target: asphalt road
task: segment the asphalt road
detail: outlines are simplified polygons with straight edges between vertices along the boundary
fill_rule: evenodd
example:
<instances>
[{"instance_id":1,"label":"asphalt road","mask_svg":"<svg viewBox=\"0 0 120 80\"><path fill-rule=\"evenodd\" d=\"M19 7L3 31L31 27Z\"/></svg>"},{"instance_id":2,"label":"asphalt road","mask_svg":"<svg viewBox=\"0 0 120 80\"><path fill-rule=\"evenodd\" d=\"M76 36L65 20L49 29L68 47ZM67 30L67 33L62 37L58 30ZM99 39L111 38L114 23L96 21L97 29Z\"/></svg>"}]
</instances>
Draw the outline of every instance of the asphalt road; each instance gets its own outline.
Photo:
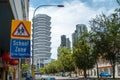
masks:
<instances>
[{"instance_id":1,"label":"asphalt road","mask_svg":"<svg viewBox=\"0 0 120 80\"><path fill-rule=\"evenodd\" d=\"M87 79L83 78L79 78L73 77L74 78L68 77L62 77L58 76L60 77L56 77L55 76L56 80L120 80L120 78L113 79L111 78L99 78L101 79L93 78L85 78ZM37 79L35 80L39 80L41 79Z\"/></svg>"},{"instance_id":2,"label":"asphalt road","mask_svg":"<svg viewBox=\"0 0 120 80\"><path fill-rule=\"evenodd\" d=\"M86 78L80 77L68 77L56 76L51 76L56 78L56 80L120 80L120 78L113 79L111 78L102 78L98 79L95 77L91 77L84 79ZM34 77L37 78L34 80L40 80L41 76L39 76ZM46 77L44 76L42 76L42 77Z\"/></svg>"}]
</instances>

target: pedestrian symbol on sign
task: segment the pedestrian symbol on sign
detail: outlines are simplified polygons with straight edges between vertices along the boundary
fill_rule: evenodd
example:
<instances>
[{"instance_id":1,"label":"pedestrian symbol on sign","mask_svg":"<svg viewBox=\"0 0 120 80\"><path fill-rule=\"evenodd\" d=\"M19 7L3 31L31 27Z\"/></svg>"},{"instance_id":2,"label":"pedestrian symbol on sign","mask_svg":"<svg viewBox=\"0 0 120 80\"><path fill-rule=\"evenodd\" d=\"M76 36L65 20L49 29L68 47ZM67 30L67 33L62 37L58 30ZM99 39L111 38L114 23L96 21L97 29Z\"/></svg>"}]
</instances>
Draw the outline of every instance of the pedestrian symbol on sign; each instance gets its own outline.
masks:
<instances>
[{"instance_id":1,"label":"pedestrian symbol on sign","mask_svg":"<svg viewBox=\"0 0 120 80\"><path fill-rule=\"evenodd\" d=\"M25 25L21 22L14 31L12 35L14 36L18 36L19 38L19 36L24 37L29 37L30 35L25 27Z\"/></svg>"}]
</instances>

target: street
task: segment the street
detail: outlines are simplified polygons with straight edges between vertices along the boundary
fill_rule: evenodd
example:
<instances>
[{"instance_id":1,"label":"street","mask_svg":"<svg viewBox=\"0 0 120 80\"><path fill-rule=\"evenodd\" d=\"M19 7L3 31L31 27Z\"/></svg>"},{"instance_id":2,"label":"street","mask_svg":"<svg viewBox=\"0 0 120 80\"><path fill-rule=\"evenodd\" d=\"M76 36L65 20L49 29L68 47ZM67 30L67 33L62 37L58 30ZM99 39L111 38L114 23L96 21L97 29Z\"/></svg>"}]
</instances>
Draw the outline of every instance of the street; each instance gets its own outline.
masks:
<instances>
[{"instance_id":1,"label":"street","mask_svg":"<svg viewBox=\"0 0 120 80\"><path fill-rule=\"evenodd\" d=\"M111 78L99 78L99 79L95 77L91 77L84 79L86 78L80 77L67 77L57 76L53 76L57 79L55 80L120 80L120 78L113 79ZM41 79L37 79L35 80L39 80Z\"/></svg>"}]
</instances>

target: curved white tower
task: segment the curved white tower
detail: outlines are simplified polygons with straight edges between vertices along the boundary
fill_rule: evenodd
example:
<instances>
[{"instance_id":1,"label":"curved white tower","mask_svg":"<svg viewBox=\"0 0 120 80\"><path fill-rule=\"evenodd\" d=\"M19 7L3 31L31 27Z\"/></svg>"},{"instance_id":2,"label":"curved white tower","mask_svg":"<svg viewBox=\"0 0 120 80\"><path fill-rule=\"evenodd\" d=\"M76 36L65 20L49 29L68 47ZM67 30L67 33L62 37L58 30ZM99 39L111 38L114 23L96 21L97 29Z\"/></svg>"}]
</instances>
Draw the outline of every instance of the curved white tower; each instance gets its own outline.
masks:
<instances>
[{"instance_id":1,"label":"curved white tower","mask_svg":"<svg viewBox=\"0 0 120 80\"><path fill-rule=\"evenodd\" d=\"M34 46L32 47L34 51L34 61L35 65L39 64L40 65L44 65L44 60L45 60L49 59L51 55L50 50L51 52L51 46L50 48L51 42L50 43L51 37L50 38L51 31L50 33L51 26L50 28L51 21L50 23L51 17L47 16L49 15L43 14L39 14L37 15L33 18L34 22L34 29L33 33L34 31L33 36L34 34L33 39L34 37L33 42Z\"/></svg>"}]
</instances>

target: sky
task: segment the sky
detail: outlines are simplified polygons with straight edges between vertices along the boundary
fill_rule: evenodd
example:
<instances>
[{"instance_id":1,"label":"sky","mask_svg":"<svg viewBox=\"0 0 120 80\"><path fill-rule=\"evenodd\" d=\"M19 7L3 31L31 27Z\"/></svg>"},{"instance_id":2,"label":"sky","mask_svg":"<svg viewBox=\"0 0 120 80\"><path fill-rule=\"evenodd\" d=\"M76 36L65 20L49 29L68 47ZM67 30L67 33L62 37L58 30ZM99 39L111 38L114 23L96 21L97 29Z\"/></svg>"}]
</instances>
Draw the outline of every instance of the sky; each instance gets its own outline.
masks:
<instances>
[{"instance_id":1,"label":"sky","mask_svg":"<svg viewBox=\"0 0 120 80\"><path fill-rule=\"evenodd\" d=\"M30 0L29 17L30 20L32 20L34 9L35 11L35 8L41 5L40 9L39 7L36 12L35 15L38 14L46 14L50 16L51 18L51 43L52 41L51 48L51 54L52 52L51 58L53 59L57 59L57 50L60 45L61 41L61 35L66 35L66 37L70 39L71 43L72 42L71 37L72 39L72 33L75 31L77 23L78 24L84 24L88 27L88 31L90 29L89 26L89 21L96 17L96 16L101 14L103 13L107 15L112 14L116 7L117 9L119 6L116 1L117 0ZM61 4L65 6L63 8L57 7L53 7L47 6L49 7L42 6L43 5L58 5Z\"/></svg>"}]
</instances>

